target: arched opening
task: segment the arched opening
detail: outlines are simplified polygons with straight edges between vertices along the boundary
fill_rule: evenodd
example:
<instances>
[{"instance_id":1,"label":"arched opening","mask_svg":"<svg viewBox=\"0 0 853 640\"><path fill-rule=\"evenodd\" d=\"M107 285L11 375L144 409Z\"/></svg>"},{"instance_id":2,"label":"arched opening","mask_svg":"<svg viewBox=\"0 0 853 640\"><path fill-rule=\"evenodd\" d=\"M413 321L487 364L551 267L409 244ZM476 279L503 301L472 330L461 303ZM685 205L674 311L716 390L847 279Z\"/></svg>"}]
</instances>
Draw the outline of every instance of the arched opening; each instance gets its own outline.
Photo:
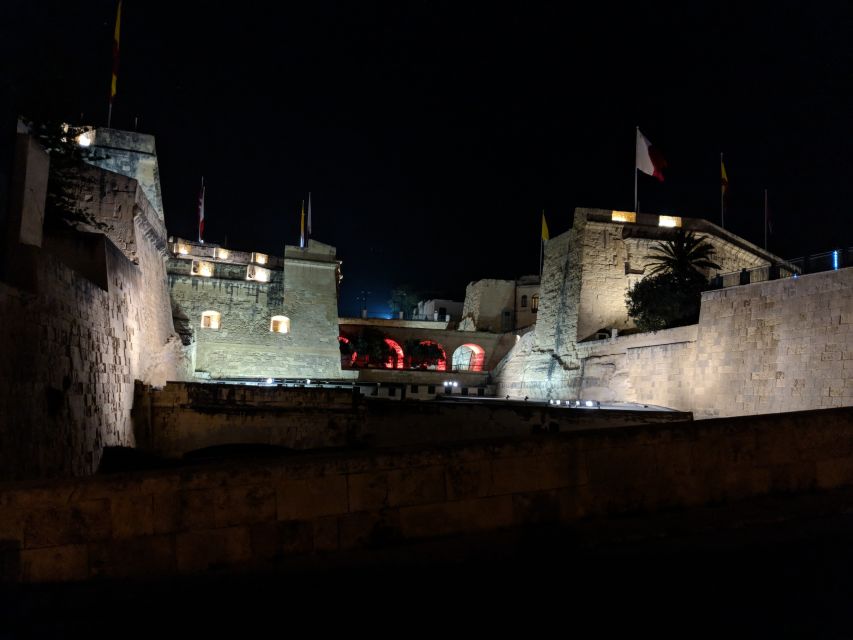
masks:
<instances>
[{"instance_id":1,"label":"arched opening","mask_svg":"<svg viewBox=\"0 0 853 640\"><path fill-rule=\"evenodd\" d=\"M412 346L410 350L410 356L409 367L417 369L443 371L447 371L446 352L442 345L432 340L423 340L419 341L412 341Z\"/></svg>"},{"instance_id":2,"label":"arched opening","mask_svg":"<svg viewBox=\"0 0 853 640\"><path fill-rule=\"evenodd\" d=\"M272 316L270 326L270 331L275 333L279 333L286 334L290 332L290 319L285 316Z\"/></svg>"},{"instance_id":3,"label":"arched opening","mask_svg":"<svg viewBox=\"0 0 853 640\"><path fill-rule=\"evenodd\" d=\"M385 363L385 368L394 369L403 369L404 353L400 345L395 341L389 338L385 338L385 342L391 351Z\"/></svg>"},{"instance_id":4,"label":"arched opening","mask_svg":"<svg viewBox=\"0 0 853 640\"><path fill-rule=\"evenodd\" d=\"M221 315L218 311L209 310L203 312L201 318L201 329L209 329L218 330L221 325Z\"/></svg>"},{"instance_id":5,"label":"arched opening","mask_svg":"<svg viewBox=\"0 0 853 640\"><path fill-rule=\"evenodd\" d=\"M351 342L346 336L338 336L341 359L341 368L351 368L355 365L358 355Z\"/></svg>"},{"instance_id":6,"label":"arched opening","mask_svg":"<svg viewBox=\"0 0 853 640\"><path fill-rule=\"evenodd\" d=\"M454 370L459 371L471 371L478 372L483 371L485 360L485 350L479 345L472 343L467 343L459 347L453 352L452 359L452 365Z\"/></svg>"}]
</instances>

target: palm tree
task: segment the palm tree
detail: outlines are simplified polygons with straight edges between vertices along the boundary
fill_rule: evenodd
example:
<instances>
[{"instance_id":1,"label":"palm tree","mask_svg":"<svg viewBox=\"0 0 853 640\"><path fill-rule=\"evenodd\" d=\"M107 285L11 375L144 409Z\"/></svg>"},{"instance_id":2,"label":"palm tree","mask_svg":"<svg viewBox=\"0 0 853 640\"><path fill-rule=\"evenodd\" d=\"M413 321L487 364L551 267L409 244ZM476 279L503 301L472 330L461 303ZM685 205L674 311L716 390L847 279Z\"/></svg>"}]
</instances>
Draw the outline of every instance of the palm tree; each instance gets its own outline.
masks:
<instances>
[{"instance_id":1,"label":"palm tree","mask_svg":"<svg viewBox=\"0 0 853 640\"><path fill-rule=\"evenodd\" d=\"M648 275L668 273L687 278L694 277L698 275L705 279L704 269L721 269L720 265L712 261L715 251L713 245L703 236L698 236L692 231L686 232L682 229L678 229L675 236L672 240L659 242L651 246L652 253L644 257L651 263Z\"/></svg>"}]
</instances>

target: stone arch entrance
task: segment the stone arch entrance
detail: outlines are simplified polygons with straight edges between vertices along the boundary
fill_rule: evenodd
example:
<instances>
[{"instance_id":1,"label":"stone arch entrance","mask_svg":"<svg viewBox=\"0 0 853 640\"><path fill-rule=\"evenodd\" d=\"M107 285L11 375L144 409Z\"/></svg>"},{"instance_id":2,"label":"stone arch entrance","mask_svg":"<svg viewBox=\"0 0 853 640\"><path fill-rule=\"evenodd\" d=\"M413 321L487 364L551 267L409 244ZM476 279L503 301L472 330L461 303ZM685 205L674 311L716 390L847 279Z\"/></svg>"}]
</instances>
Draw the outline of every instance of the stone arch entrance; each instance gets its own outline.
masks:
<instances>
[{"instance_id":1,"label":"stone arch entrance","mask_svg":"<svg viewBox=\"0 0 853 640\"><path fill-rule=\"evenodd\" d=\"M452 367L454 371L468 371L479 372L483 371L485 360L485 350L479 345L472 343L467 343L460 346L453 352L452 359Z\"/></svg>"},{"instance_id":2,"label":"stone arch entrance","mask_svg":"<svg viewBox=\"0 0 853 640\"><path fill-rule=\"evenodd\" d=\"M402 369L404 364L404 352L400 345L395 341L389 338L385 338L385 342L391 350L391 353L385 363L385 368L394 369Z\"/></svg>"}]
</instances>

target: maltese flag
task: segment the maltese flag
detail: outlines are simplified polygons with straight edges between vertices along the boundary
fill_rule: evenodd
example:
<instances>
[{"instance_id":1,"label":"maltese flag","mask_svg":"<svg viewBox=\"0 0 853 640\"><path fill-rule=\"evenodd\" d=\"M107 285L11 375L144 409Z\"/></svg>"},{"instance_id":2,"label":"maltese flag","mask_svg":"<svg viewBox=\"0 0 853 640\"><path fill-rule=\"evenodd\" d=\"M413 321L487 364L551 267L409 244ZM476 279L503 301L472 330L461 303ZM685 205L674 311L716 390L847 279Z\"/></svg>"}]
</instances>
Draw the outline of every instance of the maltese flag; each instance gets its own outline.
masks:
<instances>
[{"instance_id":1,"label":"maltese flag","mask_svg":"<svg viewBox=\"0 0 853 640\"><path fill-rule=\"evenodd\" d=\"M667 167L667 163L660 152L637 128L636 149L636 169L648 175L653 176L663 183L664 180L663 169Z\"/></svg>"}]
</instances>

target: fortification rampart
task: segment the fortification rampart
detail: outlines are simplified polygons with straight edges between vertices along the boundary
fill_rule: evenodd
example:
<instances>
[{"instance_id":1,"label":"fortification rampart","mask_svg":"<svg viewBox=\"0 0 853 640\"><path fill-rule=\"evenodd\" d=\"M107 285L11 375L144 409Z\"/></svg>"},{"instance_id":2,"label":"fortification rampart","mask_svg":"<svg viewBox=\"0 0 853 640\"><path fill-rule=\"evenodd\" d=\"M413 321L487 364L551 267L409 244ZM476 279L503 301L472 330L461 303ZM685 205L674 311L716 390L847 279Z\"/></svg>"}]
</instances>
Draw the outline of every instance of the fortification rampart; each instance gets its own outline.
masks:
<instances>
[{"instance_id":1,"label":"fortification rampart","mask_svg":"<svg viewBox=\"0 0 853 640\"><path fill-rule=\"evenodd\" d=\"M696 418L793 411L853 405L853 316L853 269L844 269L706 292L703 297L699 324L659 332L630 335L576 344L574 367L549 376L552 353L534 348L533 336L525 336L500 367L497 377L501 394L617 400L660 405L693 412Z\"/></svg>"},{"instance_id":2,"label":"fortification rampart","mask_svg":"<svg viewBox=\"0 0 853 640\"><path fill-rule=\"evenodd\" d=\"M770 494L831 489L853 485L853 409L843 409L580 432L532 438L494 440L382 452L352 453L218 465L198 465L178 470L133 473L0 489L0 566L7 581L42 582L185 574L285 567L293 558L327 560L331 554L369 550L374 560L378 549L408 545L538 524L573 523L592 516L614 516L737 501Z\"/></svg>"}]
</instances>

